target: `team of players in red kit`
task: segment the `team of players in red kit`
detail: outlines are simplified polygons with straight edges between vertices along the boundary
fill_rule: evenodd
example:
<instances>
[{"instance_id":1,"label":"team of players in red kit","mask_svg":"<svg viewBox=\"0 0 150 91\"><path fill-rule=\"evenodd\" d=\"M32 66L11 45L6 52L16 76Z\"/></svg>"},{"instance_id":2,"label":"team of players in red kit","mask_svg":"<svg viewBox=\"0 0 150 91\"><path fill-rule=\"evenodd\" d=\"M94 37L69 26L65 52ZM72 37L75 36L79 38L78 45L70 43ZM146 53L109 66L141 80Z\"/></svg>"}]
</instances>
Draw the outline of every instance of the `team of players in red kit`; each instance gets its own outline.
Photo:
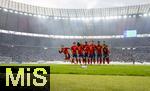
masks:
<instances>
[{"instance_id":1,"label":"team of players in red kit","mask_svg":"<svg viewBox=\"0 0 150 91\"><path fill-rule=\"evenodd\" d=\"M109 57L110 51L108 47L109 46L105 44L105 42L104 40L102 45L99 40L98 42L97 40L97 44L94 43L94 41L90 41L90 42L85 41L85 43L84 44L77 42L73 42L73 45L70 47L64 47L64 45L61 46L61 49L59 49L59 53L63 53L65 56L65 60L67 61L71 61L71 63L75 63L76 64L80 63L81 64L93 64L91 63L97 64L95 63L99 64L103 64L101 63L105 64L106 61L108 65L110 61ZM72 56L69 55L71 54Z\"/></svg>"}]
</instances>

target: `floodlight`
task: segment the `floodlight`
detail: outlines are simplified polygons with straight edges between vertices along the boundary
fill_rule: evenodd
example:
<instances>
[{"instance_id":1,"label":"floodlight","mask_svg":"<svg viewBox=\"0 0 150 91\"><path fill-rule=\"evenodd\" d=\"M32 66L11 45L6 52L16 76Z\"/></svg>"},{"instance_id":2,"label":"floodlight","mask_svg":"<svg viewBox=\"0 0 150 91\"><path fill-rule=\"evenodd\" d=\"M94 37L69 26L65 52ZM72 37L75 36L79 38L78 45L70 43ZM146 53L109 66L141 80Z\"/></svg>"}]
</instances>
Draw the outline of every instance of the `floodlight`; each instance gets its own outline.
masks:
<instances>
[{"instance_id":1,"label":"floodlight","mask_svg":"<svg viewBox=\"0 0 150 91\"><path fill-rule=\"evenodd\" d=\"M58 19L61 19L61 17L58 17Z\"/></svg>"},{"instance_id":2,"label":"floodlight","mask_svg":"<svg viewBox=\"0 0 150 91\"><path fill-rule=\"evenodd\" d=\"M76 20L78 18L71 17L70 20Z\"/></svg>"},{"instance_id":3,"label":"floodlight","mask_svg":"<svg viewBox=\"0 0 150 91\"><path fill-rule=\"evenodd\" d=\"M18 13L22 15L24 13L20 12Z\"/></svg>"},{"instance_id":4,"label":"floodlight","mask_svg":"<svg viewBox=\"0 0 150 91\"><path fill-rule=\"evenodd\" d=\"M112 18L108 16L104 18L107 19L107 20Z\"/></svg>"},{"instance_id":5,"label":"floodlight","mask_svg":"<svg viewBox=\"0 0 150 91\"><path fill-rule=\"evenodd\" d=\"M125 48L122 48L122 50L125 50Z\"/></svg>"},{"instance_id":6,"label":"floodlight","mask_svg":"<svg viewBox=\"0 0 150 91\"><path fill-rule=\"evenodd\" d=\"M9 10L10 13L13 13L13 10Z\"/></svg>"},{"instance_id":7,"label":"floodlight","mask_svg":"<svg viewBox=\"0 0 150 91\"><path fill-rule=\"evenodd\" d=\"M11 45L11 47L14 47L14 45Z\"/></svg>"},{"instance_id":8,"label":"floodlight","mask_svg":"<svg viewBox=\"0 0 150 91\"><path fill-rule=\"evenodd\" d=\"M17 14L18 14L18 11L13 12Z\"/></svg>"},{"instance_id":9,"label":"floodlight","mask_svg":"<svg viewBox=\"0 0 150 91\"><path fill-rule=\"evenodd\" d=\"M29 15L26 13L24 13L24 15Z\"/></svg>"},{"instance_id":10,"label":"floodlight","mask_svg":"<svg viewBox=\"0 0 150 91\"><path fill-rule=\"evenodd\" d=\"M113 16L113 19L117 19L119 17L117 16Z\"/></svg>"},{"instance_id":11,"label":"floodlight","mask_svg":"<svg viewBox=\"0 0 150 91\"><path fill-rule=\"evenodd\" d=\"M42 16L47 19L50 17L46 16Z\"/></svg>"},{"instance_id":12,"label":"floodlight","mask_svg":"<svg viewBox=\"0 0 150 91\"><path fill-rule=\"evenodd\" d=\"M127 48L129 50L132 48Z\"/></svg>"},{"instance_id":13,"label":"floodlight","mask_svg":"<svg viewBox=\"0 0 150 91\"><path fill-rule=\"evenodd\" d=\"M103 19L105 19L105 17L100 18Z\"/></svg>"},{"instance_id":14,"label":"floodlight","mask_svg":"<svg viewBox=\"0 0 150 91\"><path fill-rule=\"evenodd\" d=\"M49 48L45 47L44 46L44 50L47 50Z\"/></svg>"},{"instance_id":15,"label":"floodlight","mask_svg":"<svg viewBox=\"0 0 150 91\"><path fill-rule=\"evenodd\" d=\"M93 20L93 17L89 17L89 20Z\"/></svg>"},{"instance_id":16,"label":"floodlight","mask_svg":"<svg viewBox=\"0 0 150 91\"><path fill-rule=\"evenodd\" d=\"M142 16L146 17L149 15L147 14L145 14Z\"/></svg>"},{"instance_id":17,"label":"floodlight","mask_svg":"<svg viewBox=\"0 0 150 91\"><path fill-rule=\"evenodd\" d=\"M35 17L37 17L37 15L32 15Z\"/></svg>"},{"instance_id":18,"label":"floodlight","mask_svg":"<svg viewBox=\"0 0 150 91\"><path fill-rule=\"evenodd\" d=\"M123 16L118 16L119 19L123 18L121 17Z\"/></svg>"},{"instance_id":19,"label":"floodlight","mask_svg":"<svg viewBox=\"0 0 150 91\"><path fill-rule=\"evenodd\" d=\"M34 16L32 14L28 14L30 16Z\"/></svg>"},{"instance_id":20,"label":"floodlight","mask_svg":"<svg viewBox=\"0 0 150 91\"><path fill-rule=\"evenodd\" d=\"M85 21L89 21L89 17L88 19L86 16Z\"/></svg>"},{"instance_id":21,"label":"floodlight","mask_svg":"<svg viewBox=\"0 0 150 91\"><path fill-rule=\"evenodd\" d=\"M8 12L8 9L2 9L6 12Z\"/></svg>"},{"instance_id":22,"label":"floodlight","mask_svg":"<svg viewBox=\"0 0 150 91\"><path fill-rule=\"evenodd\" d=\"M101 17L94 17L93 19L97 21L101 19Z\"/></svg>"},{"instance_id":23,"label":"floodlight","mask_svg":"<svg viewBox=\"0 0 150 91\"><path fill-rule=\"evenodd\" d=\"M143 16L141 13L139 16Z\"/></svg>"},{"instance_id":24,"label":"floodlight","mask_svg":"<svg viewBox=\"0 0 150 91\"><path fill-rule=\"evenodd\" d=\"M40 18L43 16L39 15L37 16Z\"/></svg>"},{"instance_id":25,"label":"floodlight","mask_svg":"<svg viewBox=\"0 0 150 91\"><path fill-rule=\"evenodd\" d=\"M77 18L77 20L81 20L81 18Z\"/></svg>"},{"instance_id":26,"label":"floodlight","mask_svg":"<svg viewBox=\"0 0 150 91\"><path fill-rule=\"evenodd\" d=\"M81 20L85 20L84 16L83 18L82 16Z\"/></svg>"},{"instance_id":27,"label":"floodlight","mask_svg":"<svg viewBox=\"0 0 150 91\"><path fill-rule=\"evenodd\" d=\"M137 17L135 16L137 15L133 15L133 18Z\"/></svg>"},{"instance_id":28,"label":"floodlight","mask_svg":"<svg viewBox=\"0 0 150 91\"><path fill-rule=\"evenodd\" d=\"M54 19L58 19L58 17L54 17Z\"/></svg>"},{"instance_id":29,"label":"floodlight","mask_svg":"<svg viewBox=\"0 0 150 91\"><path fill-rule=\"evenodd\" d=\"M131 18L133 16L129 15L128 17Z\"/></svg>"},{"instance_id":30,"label":"floodlight","mask_svg":"<svg viewBox=\"0 0 150 91\"><path fill-rule=\"evenodd\" d=\"M134 51L136 48L133 48Z\"/></svg>"},{"instance_id":31,"label":"floodlight","mask_svg":"<svg viewBox=\"0 0 150 91\"><path fill-rule=\"evenodd\" d=\"M124 15L123 18L127 18L127 15Z\"/></svg>"}]
</instances>

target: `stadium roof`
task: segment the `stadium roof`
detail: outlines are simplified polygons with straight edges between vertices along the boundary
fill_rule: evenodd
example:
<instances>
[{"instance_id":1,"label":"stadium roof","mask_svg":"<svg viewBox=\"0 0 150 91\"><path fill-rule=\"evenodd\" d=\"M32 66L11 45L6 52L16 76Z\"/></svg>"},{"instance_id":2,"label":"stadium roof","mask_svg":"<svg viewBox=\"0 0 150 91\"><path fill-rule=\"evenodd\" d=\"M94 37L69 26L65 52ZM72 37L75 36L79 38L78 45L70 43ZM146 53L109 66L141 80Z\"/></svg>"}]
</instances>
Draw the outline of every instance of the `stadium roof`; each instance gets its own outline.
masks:
<instances>
[{"instance_id":1,"label":"stadium roof","mask_svg":"<svg viewBox=\"0 0 150 91\"><path fill-rule=\"evenodd\" d=\"M103 8L118 7L128 6L135 5L146 4L150 3L150 0L10 0L13 1L19 2L23 3L33 5L44 7L55 8L61 8L74 9L78 9L85 8L83 9L96 8Z\"/></svg>"},{"instance_id":2,"label":"stadium roof","mask_svg":"<svg viewBox=\"0 0 150 91\"><path fill-rule=\"evenodd\" d=\"M80 0L80 4L78 4L79 2L79 0L70 0L70 2L66 0L62 0L60 1L56 0L51 0L51 2L47 0L25 0L0 0L0 9L2 9L7 12L16 13L33 16L37 16L42 17L40 16L52 17L67 18L65 17L74 18L82 18L86 17L90 18L97 17L104 17L111 16L111 17L131 15L142 14L150 14L150 0L111 0L104 0L102 3L102 0L92 0L92 2L91 2L87 0ZM58 7L48 8L51 7L53 7L49 5L53 5ZM85 6L91 5L93 4L93 6L87 7ZM25 1L23 2L21 4L21 1ZM122 4L118 4L121 3L122 1ZM50 7L47 7L45 6L49 6ZM95 4L92 3L95 2ZM75 9L78 8L80 9ZM29 2L26 2L27 1ZM39 3L41 4L38 4ZM40 6L37 6L38 5ZM74 9L71 9L72 8ZM85 9L82 9L83 8Z\"/></svg>"}]
</instances>

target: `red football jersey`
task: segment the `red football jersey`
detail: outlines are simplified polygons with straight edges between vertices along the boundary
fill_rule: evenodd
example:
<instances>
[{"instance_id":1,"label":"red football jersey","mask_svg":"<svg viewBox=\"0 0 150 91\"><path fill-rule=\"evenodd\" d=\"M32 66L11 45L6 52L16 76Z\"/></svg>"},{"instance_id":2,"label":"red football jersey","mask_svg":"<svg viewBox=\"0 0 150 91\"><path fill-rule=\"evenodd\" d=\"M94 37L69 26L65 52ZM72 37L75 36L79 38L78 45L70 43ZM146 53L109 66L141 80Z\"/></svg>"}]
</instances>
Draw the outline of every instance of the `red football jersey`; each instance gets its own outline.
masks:
<instances>
[{"instance_id":1,"label":"red football jersey","mask_svg":"<svg viewBox=\"0 0 150 91\"><path fill-rule=\"evenodd\" d=\"M68 48L69 49L71 49L66 47L64 48L63 49L64 54L69 54Z\"/></svg>"},{"instance_id":2,"label":"red football jersey","mask_svg":"<svg viewBox=\"0 0 150 91\"><path fill-rule=\"evenodd\" d=\"M71 48L64 47L66 48L61 48L60 53L69 54L68 48L69 49Z\"/></svg>"},{"instance_id":3,"label":"red football jersey","mask_svg":"<svg viewBox=\"0 0 150 91\"><path fill-rule=\"evenodd\" d=\"M84 45L84 53L87 53L88 55L89 51L89 45Z\"/></svg>"},{"instance_id":4,"label":"red football jersey","mask_svg":"<svg viewBox=\"0 0 150 91\"><path fill-rule=\"evenodd\" d=\"M83 46L81 45L82 46L78 46L78 54L83 54Z\"/></svg>"},{"instance_id":5,"label":"red football jersey","mask_svg":"<svg viewBox=\"0 0 150 91\"><path fill-rule=\"evenodd\" d=\"M93 44L91 45L89 45L89 54L94 54L95 52L95 45Z\"/></svg>"},{"instance_id":6,"label":"red football jersey","mask_svg":"<svg viewBox=\"0 0 150 91\"><path fill-rule=\"evenodd\" d=\"M72 46L71 49L72 54L77 54L78 47L76 46Z\"/></svg>"},{"instance_id":7,"label":"red football jersey","mask_svg":"<svg viewBox=\"0 0 150 91\"><path fill-rule=\"evenodd\" d=\"M103 46L102 45L98 45L97 44L96 49L97 54L102 54L102 50Z\"/></svg>"},{"instance_id":8,"label":"red football jersey","mask_svg":"<svg viewBox=\"0 0 150 91\"><path fill-rule=\"evenodd\" d=\"M104 55L105 54L109 54L110 52L108 48L109 47L104 47L103 50Z\"/></svg>"}]
</instances>

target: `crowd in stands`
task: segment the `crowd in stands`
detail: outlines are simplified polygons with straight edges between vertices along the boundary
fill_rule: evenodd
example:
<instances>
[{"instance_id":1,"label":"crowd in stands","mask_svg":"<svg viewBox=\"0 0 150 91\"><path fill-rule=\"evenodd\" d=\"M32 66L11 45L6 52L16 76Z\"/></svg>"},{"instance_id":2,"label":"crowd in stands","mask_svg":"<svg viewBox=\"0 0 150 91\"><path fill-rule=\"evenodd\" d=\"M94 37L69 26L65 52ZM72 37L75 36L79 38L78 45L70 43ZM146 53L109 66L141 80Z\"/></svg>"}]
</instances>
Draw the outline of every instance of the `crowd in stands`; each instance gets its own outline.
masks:
<instances>
[{"instance_id":1,"label":"crowd in stands","mask_svg":"<svg viewBox=\"0 0 150 91\"><path fill-rule=\"evenodd\" d=\"M3 57L3 58L1 58L0 59L5 60L3 59L4 58L11 57L12 59L12 61L23 62L29 62L33 61L35 62L41 60L50 61L54 60L58 61L59 59L59 61L63 60L63 55L59 54L58 52L58 48L52 48L36 47L28 47L24 46L8 45L0 45L0 56ZM150 62L150 52L149 48L136 48L135 50L131 50L125 49L124 50L121 48L112 48L111 46L110 51L111 51L110 56L110 60L114 62L116 61L119 62L132 62L134 61L143 63L141 62Z\"/></svg>"}]
</instances>

